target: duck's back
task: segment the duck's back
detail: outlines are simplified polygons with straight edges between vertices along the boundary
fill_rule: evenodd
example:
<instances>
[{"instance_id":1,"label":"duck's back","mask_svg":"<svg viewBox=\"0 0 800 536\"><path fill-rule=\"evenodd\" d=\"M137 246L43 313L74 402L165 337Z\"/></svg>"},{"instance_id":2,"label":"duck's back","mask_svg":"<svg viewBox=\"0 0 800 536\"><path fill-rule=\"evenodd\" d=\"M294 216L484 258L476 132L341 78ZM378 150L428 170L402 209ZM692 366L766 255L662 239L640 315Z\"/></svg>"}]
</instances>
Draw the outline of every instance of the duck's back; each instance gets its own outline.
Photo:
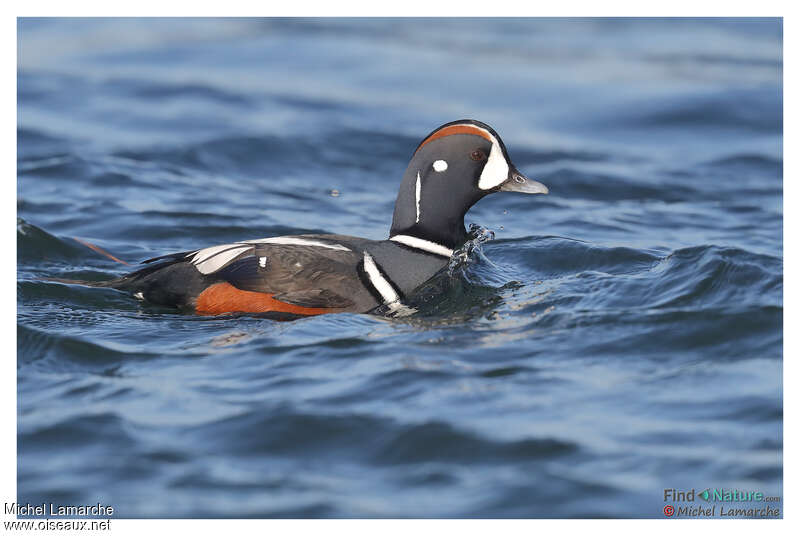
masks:
<instances>
[{"instance_id":1,"label":"duck's back","mask_svg":"<svg viewBox=\"0 0 800 536\"><path fill-rule=\"evenodd\" d=\"M338 312L367 312L384 305L390 312L401 313L409 311L403 303L408 294L431 277L447 263L446 258L415 250L391 241L375 241L343 235L297 235L239 242L173 254L144 261L151 265L121 278L114 287L132 292L135 296L156 304L192 309L199 313L216 314L237 312L268 313L276 317L304 316Z\"/></svg>"}]
</instances>

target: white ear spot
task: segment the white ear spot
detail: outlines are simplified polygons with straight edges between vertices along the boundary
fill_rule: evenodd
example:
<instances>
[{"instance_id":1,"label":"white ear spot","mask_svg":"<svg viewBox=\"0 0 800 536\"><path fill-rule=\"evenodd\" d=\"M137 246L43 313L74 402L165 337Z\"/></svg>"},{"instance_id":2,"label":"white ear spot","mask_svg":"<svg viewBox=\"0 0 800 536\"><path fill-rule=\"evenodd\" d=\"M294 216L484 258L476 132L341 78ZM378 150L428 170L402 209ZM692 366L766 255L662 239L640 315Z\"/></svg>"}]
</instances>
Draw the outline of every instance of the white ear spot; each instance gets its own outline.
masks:
<instances>
[{"instance_id":1,"label":"white ear spot","mask_svg":"<svg viewBox=\"0 0 800 536\"><path fill-rule=\"evenodd\" d=\"M444 160L436 160L433 164L433 169L437 172L443 172L447 170L448 166L447 162Z\"/></svg>"}]
</instances>

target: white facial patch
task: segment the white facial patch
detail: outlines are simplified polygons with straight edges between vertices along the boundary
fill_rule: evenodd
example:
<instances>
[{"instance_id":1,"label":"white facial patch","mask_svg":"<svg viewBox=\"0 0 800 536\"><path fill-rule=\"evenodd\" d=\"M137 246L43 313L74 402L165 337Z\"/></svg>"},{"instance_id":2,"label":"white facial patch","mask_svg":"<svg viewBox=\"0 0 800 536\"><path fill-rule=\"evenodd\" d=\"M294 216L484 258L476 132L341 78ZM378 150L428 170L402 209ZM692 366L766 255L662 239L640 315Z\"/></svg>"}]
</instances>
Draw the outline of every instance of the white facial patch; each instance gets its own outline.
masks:
<instances>
[{"instance_id":1,"label":"white facial patch","mask_svg":"<svg viewBox=\"0 0 800 536\"><path fill-rule=\"evenodd\" d=\"M478 185L481 190L488 190L496 187L508 179L509 166L498 143L494 141L487 162L480 177Z\"/></svg>"},{"instance_id":2,"label":"white facial patch","mask_svg":"<svg viewBox=\"0 0 800 536\"><path fill-rule=\"evenodd\" d=\"M443 172L447 170L448 166L447 162L444 160L436 160L433 164L433 169L437 172Z\"/></svg>"}]
</instances>

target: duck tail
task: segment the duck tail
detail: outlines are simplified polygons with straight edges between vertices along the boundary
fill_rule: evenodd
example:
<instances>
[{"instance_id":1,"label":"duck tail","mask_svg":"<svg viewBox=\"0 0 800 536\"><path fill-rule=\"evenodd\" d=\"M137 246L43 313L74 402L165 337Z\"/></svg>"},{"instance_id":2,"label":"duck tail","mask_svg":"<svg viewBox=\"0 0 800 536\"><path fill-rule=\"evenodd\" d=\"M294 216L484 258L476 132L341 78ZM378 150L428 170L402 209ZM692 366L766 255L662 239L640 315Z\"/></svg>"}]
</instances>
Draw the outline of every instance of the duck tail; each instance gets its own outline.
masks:
<instances>
[{"instance_id":1,"label":"duck tail","mask_svg":"<svg viewBox=\"0 0 800 536\"><path fill-rule=\"evenodd\" d=\"M104 281L93 281L73 279L57 278L41 278L38 280L67 284L72 284L92 287L121 289L128 280L127 276ZM88 248L118 263L129 266L130 264L120 259L96 245L82 239L76 237L72 237L75 241Z\"/></svg>"},{"instance_id":2,"label":"duck tail","mask_svg":"<svg viewBox=\"0 0 800 536\"><path fill-rule=\"evenodd\" d=\"M110 253L95 245L87 241L74 237L72 238L79 243L104 256L118 263L128 266L130 266L130 264L116 257Z\"/></svg>"},{"instance_id":3,"label":"duck tail","mask_svg":"<svg viewBox=\"0 0 800 536\"><path fill-rule=\"evenodd\" d=\"M100 288L111 288L121 290L126 282L126 278L124 277L103 281L92 281L73 279L44 277L35 280L42 281L78 285Z\"/></svg>"}]
</instances>

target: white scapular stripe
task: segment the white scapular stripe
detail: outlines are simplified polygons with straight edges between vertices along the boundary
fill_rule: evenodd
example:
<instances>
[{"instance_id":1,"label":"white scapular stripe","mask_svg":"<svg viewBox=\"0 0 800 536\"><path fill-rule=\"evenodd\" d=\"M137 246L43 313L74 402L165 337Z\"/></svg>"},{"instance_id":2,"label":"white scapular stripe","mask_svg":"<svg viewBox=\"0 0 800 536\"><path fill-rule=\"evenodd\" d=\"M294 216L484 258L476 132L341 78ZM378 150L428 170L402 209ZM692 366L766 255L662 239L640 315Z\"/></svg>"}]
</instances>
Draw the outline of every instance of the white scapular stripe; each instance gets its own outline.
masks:
<instances>
[{"instance_id":1,"label":"white scapular stripe","mask_svg":"<svg viewBox=\"0 0 800 536\"><path fill-rule=\"evenodd\" d=\"M258 243L289 245L300 245L321 247L338 250L346 251L350 251L350 249L340 244L331 244L308 239L289 236L282 236L246 241L251 244Z\"/></svg>"},{"instance_id":2,"label":"white scapular stripe","mask_svg":"<svg viewBox=\"0 0 800 536\"><path fill-rule=\"evenodd\" d=\"M421 189L421 179L419 171L418 172L416 182L416 223L419 223L420 217L420 211Z\"/></svg>"},{"instance_id":3,"label":"white scapular stripe","mask_svg":"<svg viewBox=\"0 0 800 536\"><path fill-rule=\"evenodd\" d=\"M491 189L497 187L508 178L509 166L505 158L498 142L495 140L492 145L488 160L481 174L478 185L480 189L485 190Z\"/></svg>"},{"instance_id":4,"label":"white scapular stripe","mask_svg":"<svg viewBox=\"0 0 800 536\"><path fill-rule=\"evenodd\" d=\"M400 300L400 297L388 281L380 271L373 258L366 250L364 253L364 268L369 278L370 282L382 297L384 305L388 306L389 312L396 316L406 316L415 313L416 309L405 306Z\"/></svg>"},{"instance_id":5,"label":"white scapular stripe","mask_svg":"<svg viewBox=\"0 0 800 536\"><path fill-rule=\"evenodd\" d=\"M451 257L453 253L453 250L437 243L411 236L405 235L394 235L390 240L401 243L407 246L446 257Z\"/></svg>"},{"instance_id":6,"label":"white scapular stripe","mask_svg":"<svg viewBox=\"0 0 800 536\"><path fill-rule=\"evenodd\" d=\"M207 275L215 272L240 255L254 247L245 243L230 244L210 247L200 250L194 254L191 261L200 272Z\"/></svg>"},{"instance_id":7,"label":"white scapular stripe","mask_svg":"<svg viewBox=\"0 0 800 536\"><path fill-rule=\"evenodd\" d=\"M254 244L304 245L346 251L350 251L350 249L339 244L330 244L308 239L288 236L284 237L274 237L209 247L200 250L192 254L191 262L200 272L206 275L213 273L222 268L241 254L253 249ZM266 265L266 257L260 257L259 264L263 269Z\"/></svg>"}]
</instances>

